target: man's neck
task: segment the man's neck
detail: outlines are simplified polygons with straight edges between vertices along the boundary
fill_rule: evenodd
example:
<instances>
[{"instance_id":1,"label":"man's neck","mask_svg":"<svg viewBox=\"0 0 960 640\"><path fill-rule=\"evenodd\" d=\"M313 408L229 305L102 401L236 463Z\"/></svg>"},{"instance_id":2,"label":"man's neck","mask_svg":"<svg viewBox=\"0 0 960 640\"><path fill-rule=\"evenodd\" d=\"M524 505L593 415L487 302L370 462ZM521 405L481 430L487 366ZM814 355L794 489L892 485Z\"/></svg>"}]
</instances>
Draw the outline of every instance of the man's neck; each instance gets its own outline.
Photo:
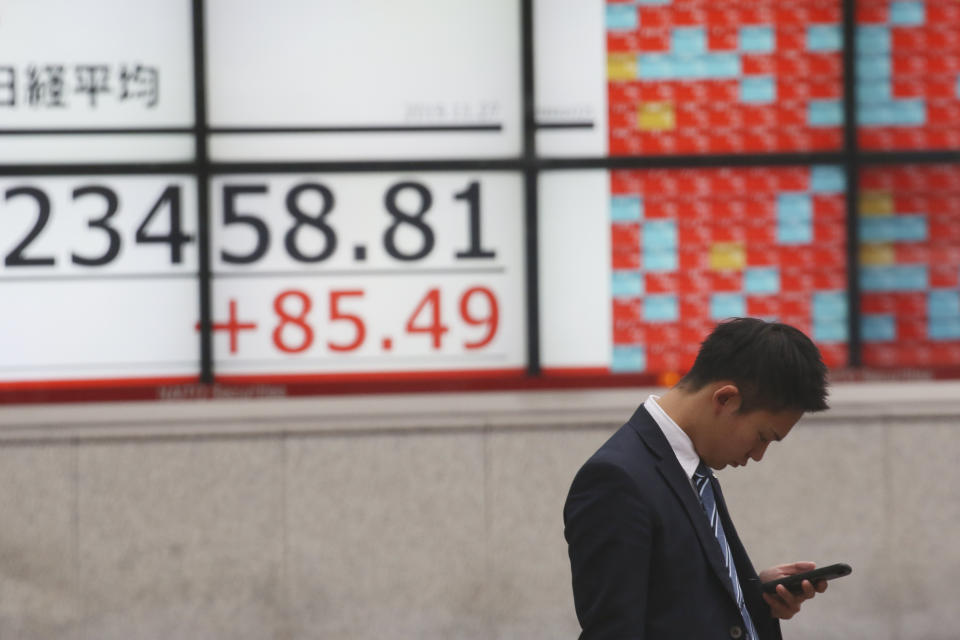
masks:
<instances>
[{"instance_id":1,"label":"man's neck","mask_svg":"<svg viewBox=\"0 0 960 640\"><path fill-rule=\"evenodd\" d=\"M658 403L663 410L687 435L696 444L696 422L695 415L692 409L695 405L692 394L685 392L682 388L672 387L658 399Z\"/></svg>"}]
</instances>

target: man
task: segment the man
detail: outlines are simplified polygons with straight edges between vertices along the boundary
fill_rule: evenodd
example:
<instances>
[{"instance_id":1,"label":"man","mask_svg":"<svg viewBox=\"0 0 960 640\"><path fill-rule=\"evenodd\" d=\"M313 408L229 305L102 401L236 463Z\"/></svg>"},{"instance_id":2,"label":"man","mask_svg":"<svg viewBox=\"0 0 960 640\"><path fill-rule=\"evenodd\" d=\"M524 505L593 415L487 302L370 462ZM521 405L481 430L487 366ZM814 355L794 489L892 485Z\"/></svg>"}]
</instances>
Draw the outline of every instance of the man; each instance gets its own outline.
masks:
<instances>
[{"instance_id":1,"label":"man","mask_svg":"<svg viewBox=\"0 0 960 640\"><path fill-rule=\"evenodd\" d=\"M712 470L744 465L751 459L760 461L771 441L782 441L804 412L826 410L826 368L815 345L800 331L787 325L740 317L718 325L702 344L691 371L661 397L651 396L617 432L578 470L564 508L565 533L571 564L576 613L583 629L581 640L620 639L642 640L781 639L779 620L793 617L803 601L826 589L826 582L803 582L803 593L796 596L780 585L775 595L762 593L760 583L815 568L813 563L802 562L780 565L757 574L735 530Z\"/></svg>"}]
</instances>

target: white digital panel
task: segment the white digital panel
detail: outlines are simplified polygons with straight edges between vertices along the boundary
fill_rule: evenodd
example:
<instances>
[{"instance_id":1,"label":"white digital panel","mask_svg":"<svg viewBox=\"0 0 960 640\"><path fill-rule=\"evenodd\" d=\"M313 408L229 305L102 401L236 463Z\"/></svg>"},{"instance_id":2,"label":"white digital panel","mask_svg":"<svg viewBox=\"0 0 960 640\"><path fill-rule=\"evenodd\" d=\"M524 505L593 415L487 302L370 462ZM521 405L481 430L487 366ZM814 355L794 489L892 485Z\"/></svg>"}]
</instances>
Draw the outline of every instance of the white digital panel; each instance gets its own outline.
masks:
<instances>
[{"instance_id":1,"label":"white digital panel","mask_svg":"<svg viewBox=\"0 0 960 640\"><path fill-rule=\"evenodd\" d=\"M520 175L494 172L456 173L253 175L216 176L211 186L214 338L215 368L220 379L238 375L263 375L448 371L522 371L526 363L523 185Z\"/></svg>"},{"instance_id":2,"label":"white digital panel","mask_svg":"<svg viewBox=\"0 0 960 640\"><path fill-rule=\"evenodd\" d=\"M601 0L534 0L535 107L537 128L536 141L538 154L542 156L601 156L607 154L607 104L605 3Z\"/></svg>"},{"instance_id":3,"label":"white digital panel","mask_svg":"<svg viewBox=\"0 0 960 640\"><path fill-rule=\"evenodd\" d=\"M542 366L548 373L550 369L565 369L606 372L610 365L612 349L609 184L609 173L604 170L579 170L575 171L549 171L541 173L539 185L540 218L539 222L540 328Z\"/></svg>"},{"instance_id":4,"label":"white digital panel","mask_svg":"<svg viewBox=\"0 0 960 640\"><path fill-rule=\"evenodd\" d=\"M185 161L193 158L194 95L192 9L191 0L98 0L94 2L71 2L60 0L5 0L0 5L0 163L116 162L137 161Z\"/></svg>"},{"instance_id":5,"label":"white digital panel","mask_svg":"<svg viewBox=\"0 0 960 640\"><path fill-rule=\"evenodd\" d=\"M197 202L195 181L185 176L99 176L0 178L0 371L0 382L54 381L197 376L198 370Z\"/></svg>"},{"instance_id":6,"label":"white digital panel","mask_svg":"<svg viewBox=\"0 0 960 640\"><path fill-rule=\"evenodd\" d=\"M347 0L315 2L292 0L210 0L206 1L207 73L211 157L216 160L277 160L463 158L518 156L521 150L520 0Z\"/></svg>"}]
</instances>

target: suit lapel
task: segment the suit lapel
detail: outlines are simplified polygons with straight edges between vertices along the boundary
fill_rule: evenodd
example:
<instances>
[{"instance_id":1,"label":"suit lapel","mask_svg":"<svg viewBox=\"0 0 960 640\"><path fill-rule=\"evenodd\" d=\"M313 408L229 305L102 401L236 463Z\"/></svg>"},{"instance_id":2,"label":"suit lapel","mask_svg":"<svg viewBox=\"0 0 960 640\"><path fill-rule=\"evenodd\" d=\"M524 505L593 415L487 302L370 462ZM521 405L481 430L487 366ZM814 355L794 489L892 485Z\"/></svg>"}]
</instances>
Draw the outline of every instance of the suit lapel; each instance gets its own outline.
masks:
<instances>
[{"instance_id":1,"label":"suit lapel","mask_svg":"<svg viewBox=\"0 0 960 640\"><path fill-rule=\"evenodd\" d=\"M714 486L719 515L723 524L728 543L730 547L733 560L737 568L738 575L742 584L744 594L759 593L759 580L758 575L739 537L728 511L718 480L714 481ZM752 599L747 597L748 602Z\"/></svg>"},{"instance_id":2,"label":"suit lapel","mask_svg":"<svg viewBox=\"0 0 960 640\"><path fill-rule=\"evenodd\" d=\"M744 596L745 602L754 622L762 636L761 627L758 622L769 619L770 611L760 594L760 582L756 571L737 533L729 513L718 480L713 483L718 510L731 551L732 558L737 568Z\"/></svg>"},{"instance_id":3,"label":"suit lapel","mask_svg":"<svg viewBox=\"0 0 960 640\"><path fill-rule=\"evenodd\" d=\"M646 410L641 406L635 413L630 422L647 447L659 458L657 470L674 495L681 503L696 533L709 564L734 601L736 597L727 570L724 565L720 545L714 534L701 504L689 480L659 426Z\"/></svg>"},{"instance_id":4,"label":"suit lapel","mask_svg":"<svg viewBox=\"0 0 960 640\"><path fill-rule=\"evenodd\" d=\"M723 524L725 533L733 555L741 581L749 579L753 579L757 577L756 572L748 557L736 531L725 502L718 479L713 484L719 515Z\"/></svg>"}]
</instances>

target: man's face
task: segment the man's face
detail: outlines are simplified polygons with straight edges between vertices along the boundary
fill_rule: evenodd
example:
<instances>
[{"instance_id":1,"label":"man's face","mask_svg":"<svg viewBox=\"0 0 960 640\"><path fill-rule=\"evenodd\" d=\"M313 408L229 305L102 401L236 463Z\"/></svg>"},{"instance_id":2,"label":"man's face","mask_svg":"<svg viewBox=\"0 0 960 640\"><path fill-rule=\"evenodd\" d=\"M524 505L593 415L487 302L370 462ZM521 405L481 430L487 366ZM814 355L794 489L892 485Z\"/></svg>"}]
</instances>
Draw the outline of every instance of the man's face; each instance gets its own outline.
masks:
<instances>
[{"instance_id":1,"label":"man's face","mask_svg":"<svg viewBox=\"0 0 960 640\"><path fill-rule=\"evenodd\" d=\"M750 459L760 461L770 443L784 439L804 412L791 410L775 412L760 409L742 413L731 406L719 411L701 456L714 469L722 469L728 465L737 466L746 465Z\"/></svg>"}]
</instances>

